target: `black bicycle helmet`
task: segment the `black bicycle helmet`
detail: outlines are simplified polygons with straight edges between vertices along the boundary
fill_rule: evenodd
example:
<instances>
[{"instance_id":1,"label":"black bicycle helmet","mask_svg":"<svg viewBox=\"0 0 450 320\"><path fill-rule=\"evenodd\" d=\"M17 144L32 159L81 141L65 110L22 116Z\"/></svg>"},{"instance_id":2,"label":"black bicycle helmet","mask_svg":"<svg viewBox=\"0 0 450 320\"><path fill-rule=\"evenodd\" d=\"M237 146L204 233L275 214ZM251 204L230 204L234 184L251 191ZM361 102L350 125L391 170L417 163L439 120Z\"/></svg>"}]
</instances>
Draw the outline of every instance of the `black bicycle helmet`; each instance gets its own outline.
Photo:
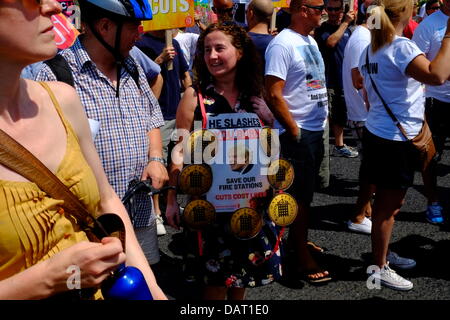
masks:
<instances>
[{"instance_id":1,"label":"black bicycle helmet","mask_svg":"<svg viewBox=\"0 0 450 320\"><path fill-rule=\"evenodd\" d=\"M120 78L122 68L126 68L136 83L140 88L137 70L129 70L124 63L124 58L120 52L120 45L123 23L128 20L136 20L134 21L148 20L152 20L152 11L148 0L79 0L82 10L81 15L83 21L83 11L86 10L91 18L95 11L96 12L100 11L115 21L117 28L114 46L109 45L95 29L93 20L89 19L86 21L91 31L100 43L113 55L117 65L117 80L116 97L119 97Z\"/></svg>"}]
</instances>

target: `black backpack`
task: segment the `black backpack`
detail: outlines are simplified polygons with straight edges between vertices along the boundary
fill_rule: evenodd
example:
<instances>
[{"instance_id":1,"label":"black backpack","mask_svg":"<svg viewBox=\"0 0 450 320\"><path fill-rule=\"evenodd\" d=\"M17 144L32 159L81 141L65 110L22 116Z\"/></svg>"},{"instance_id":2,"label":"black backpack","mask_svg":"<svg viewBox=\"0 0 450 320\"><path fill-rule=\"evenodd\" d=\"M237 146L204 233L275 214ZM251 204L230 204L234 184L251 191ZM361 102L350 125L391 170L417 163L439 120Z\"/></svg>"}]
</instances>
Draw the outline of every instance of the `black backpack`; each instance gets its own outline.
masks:
<instances>
[{"instance_id":1,"label":"black backpack","mask_svg":"<svg viewBox=\"0 0 450 320\"><path fill-rule=\"evenodd\" d=\"M57 54L54 58L44 61L45 64L48 65L56 77L58 81L64 82L68 84L73 87L74 87L74 79L69 65L66 59L61 55Z\"/></svg>"}]
</instances>

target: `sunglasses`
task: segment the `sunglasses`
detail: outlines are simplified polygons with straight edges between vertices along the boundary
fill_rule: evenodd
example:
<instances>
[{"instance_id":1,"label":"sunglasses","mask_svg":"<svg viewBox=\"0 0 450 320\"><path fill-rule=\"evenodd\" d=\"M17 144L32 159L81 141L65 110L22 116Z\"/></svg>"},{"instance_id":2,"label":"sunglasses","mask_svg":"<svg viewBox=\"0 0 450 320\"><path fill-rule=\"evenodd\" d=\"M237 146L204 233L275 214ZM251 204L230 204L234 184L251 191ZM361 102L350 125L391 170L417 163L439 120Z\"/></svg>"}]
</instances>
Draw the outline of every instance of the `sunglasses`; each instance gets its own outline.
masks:
<instances>
[{"instance_id":1,"label":"sunglasses","mask_svg":"<svg viewBox=\"0 0 450 320\"><path fill-rule=\"evenodd\" d=\"M342 7L326 7L326 10L329 12L338 12L342 10Z\"/></svg>"},{"instance_id":2,"label":"sunglasses","mask_svg":"<svg viewBox=\"0 0 450 320\"><path fill-rule=\"evenodd\" d=\"M430 7L429 10L439 10L440 8L440 6L436 6L434 7Z\"/></svg>"},{"instance_id":3,"label":"sunglasses","mask_svg":"<svg viewBox=\"0 0 450 320\"><path fill-rule=\"evenodd\" d=\"M317 10L321 11L321 12L325 9L325 5L324 4L319 6L315 6L304 4L303 6Z\"/></svg>"}]
</instances>

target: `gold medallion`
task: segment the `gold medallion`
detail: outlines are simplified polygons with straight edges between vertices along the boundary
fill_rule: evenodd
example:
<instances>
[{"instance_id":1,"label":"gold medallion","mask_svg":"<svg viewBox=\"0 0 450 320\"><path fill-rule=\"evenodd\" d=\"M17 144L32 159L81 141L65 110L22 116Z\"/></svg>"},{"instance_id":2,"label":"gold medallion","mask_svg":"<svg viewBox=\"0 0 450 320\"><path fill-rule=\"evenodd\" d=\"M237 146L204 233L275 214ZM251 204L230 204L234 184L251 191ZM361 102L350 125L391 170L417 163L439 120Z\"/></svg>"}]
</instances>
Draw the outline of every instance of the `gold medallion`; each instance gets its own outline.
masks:
<instances>
[{"instance_id":1,"label":"gold medallion","mask_svg":"<svg viewBox=\"0 0 450 320\"><path fill-rule=\"evenodd\" d=\"M184 167L179 176L178 184L182 193L192 195L202 195L206 193L210 188L212 184L212 173L211 169L208 165L200 164L192 164Z\"/></svg>"},{"instance_id":2,"label":"gold medallion","mask_svg":"<svg viewBox=\"0 0 450 320\"><path fill-rule=\"evenodd\" d=\"M280 149L280 145L278 133L277 131L272 129L269 127L265 127L261 129L259 136L259 141L262 149L264 153L267 157L272 158L279 156Z\"/></svg>"},{"instance_id":3,"label":"gold medallion","mask_svg":"<svg viewBox=\"0 0 450 320\"><path fill-rule=\"evenodd\" d=\"M218 139L215 134L211 131L206 129L199 129L201 130L196 130L191 133L188 139L187 146L187 151L191 158L191 163L201 163L208 162L215 157L216 152L218 145Z\"/></svg>"},{"instance_id":4,"label":"gold medallion","mask_svg":"<svg viewBox=\"0 0 450 320\"><path fill-rule=\"evenodd\" d=\"M250 239L256 236L260 231L263 225L262 215L255 210L247 207L236 210L231 217L230 226L232 234L239 239L245 240Z\"/></svg>"},{"instance_id":5,"label":"gold medallion","mask_svg":"<svg viewBox=\"0 0 450 320\"><path fill-rule=\"evenodd\" d=\"M268 214L270 218L276 225L284 227L289 225L293 223L298 213L298 206L297 202L294 197L286 193L282 193L275 196L270 203L268 209Z\"/></svg>"},{"instance_id":6,"label":"gold medallion","mask_svg":"<svg viewBox=\"0 0 450 320\"><path fill-rule=\"evenodd\" d=\"M294 169L291 163L284 159L279 159L272 162L269 167L268 172L268 180L270 185L276 190L285 190L289 188L292 184L294 180Z\"/></svg>"},{"instance_id":7,"label":"gold medallion","mask_svg":"<svg viewBox=\"0 0 450 320\"><path fill-rule=\"evenodd\" d=\"M183 212L183 219L189 228L196 230L202 229L215 222L215 209L213 205L209 202L205 200L193 200L187 204Z\"/></svg>"}]
</instances>

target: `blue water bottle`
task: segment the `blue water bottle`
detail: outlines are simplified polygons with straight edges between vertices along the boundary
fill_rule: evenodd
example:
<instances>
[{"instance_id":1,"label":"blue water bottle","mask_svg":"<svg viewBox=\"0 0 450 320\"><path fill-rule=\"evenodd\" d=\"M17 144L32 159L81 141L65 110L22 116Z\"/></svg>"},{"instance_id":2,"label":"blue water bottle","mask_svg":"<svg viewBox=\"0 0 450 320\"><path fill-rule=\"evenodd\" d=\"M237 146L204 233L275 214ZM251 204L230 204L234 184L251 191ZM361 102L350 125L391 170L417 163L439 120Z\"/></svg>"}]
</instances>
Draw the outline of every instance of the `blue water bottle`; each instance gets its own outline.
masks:
<instances>
[{"instance_id":1,"label":"blue water bottle","mask_svg":"<svg viewBox=\"0 0 450 320\"><path fill-rule=\"evenodd\" d=\"M139 269L131 266L125 266L123 263L114 273L111 277L104 281L102 285L102 293L105 299L112 300L153 300L153 298L142 273Z\"/></svg>"}]
</instances>

